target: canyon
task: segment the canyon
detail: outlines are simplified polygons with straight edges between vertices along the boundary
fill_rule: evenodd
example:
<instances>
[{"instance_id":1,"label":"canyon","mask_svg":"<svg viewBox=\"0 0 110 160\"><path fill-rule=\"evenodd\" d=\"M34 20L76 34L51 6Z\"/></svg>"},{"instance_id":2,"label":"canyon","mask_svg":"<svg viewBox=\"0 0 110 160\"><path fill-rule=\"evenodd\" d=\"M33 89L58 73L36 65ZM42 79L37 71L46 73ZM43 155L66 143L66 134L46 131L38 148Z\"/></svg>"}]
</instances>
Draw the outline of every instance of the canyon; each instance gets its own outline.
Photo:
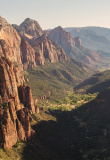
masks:
<instances>
[{"instance_id":1,"label":"canyon","mask_svg":"<svg viewBox=\"0 0 110 160\"><path fill-rule=\"evenodd\" d=\"M14 145L21 140L25 141L29 139L34 136L35 132L30 128L31 115L39 112L36 102L32 97L31 88L25 84L25 80L24 76L23 71L34 67L38 64L42 66L47 59L52 63L57 62L60 60L69 60L68 56L67 56L62 48L55 43L50 40L43 32L37 22L27 19L20 26L21 29L24 30L23 34L19 33L4 19L0 16L0 76L1 74L0 83L0 143L3 148L10 148ZM24 35L31 34L31 38L33 35L34 42L33 44L29 43L24 36ZM31 23L34 32L27 27L27 20Z\"/></svg>"}]
</instances>

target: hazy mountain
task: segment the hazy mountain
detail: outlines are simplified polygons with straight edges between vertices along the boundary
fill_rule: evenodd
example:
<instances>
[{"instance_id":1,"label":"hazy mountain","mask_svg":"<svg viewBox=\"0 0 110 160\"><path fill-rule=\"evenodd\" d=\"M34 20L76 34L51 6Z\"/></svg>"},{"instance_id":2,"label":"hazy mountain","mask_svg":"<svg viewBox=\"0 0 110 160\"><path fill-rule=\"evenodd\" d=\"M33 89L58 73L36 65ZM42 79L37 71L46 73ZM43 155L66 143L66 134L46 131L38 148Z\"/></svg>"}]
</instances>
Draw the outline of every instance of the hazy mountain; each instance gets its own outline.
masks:
<instances>
[{"instance_id":1,"label":"hazy mountain","mask_svg":"<svg viewBox=\"0 0 110 160\"><path fill-rule=\"evenodd\" d=\"M65 28L66 31L70 32L72 36L78 36L80 37L82 42L84 46L85 47L86 47L95 51L100 50L109 51L110 49L110 29L98 27L84 27L76 28L72 27L74 28Z\"/></svg>"},{"instance_id":2,"label":"hazy mountain","mask_svg":"<svg viewBox=\"0 0 110 160\"><path fill-rule=\"evenodd\" d=\"M106 59L106 56L103 54L101 54L93 51L84 47L80 38L78 37L73 37L70 33L65 31L63 28L59 27L56 28L52 30L46 31L45 32L49 37L51 39L56 42L65 50L66 54L72 58L73 58L82 62L91 66L94 66L96 68L103 68L103 67L107 68L109 65L110 57L109 53ZM105 44L110 43L108 42L110 41L106 40ZM100 37L101 41L103 41L102 38L103 37ZM93 35L93 31L89 31L90 33L92 32ZM71 33L73 31L72 29ZM81 34L77 35L80 36L80 35ZM86 31L85 33L87 34ZM87 42L89 42L88 40ZM91 34L90 35L91 37ZM105 39L104 40L105 42Z\"/></svg>"}]
</instances>

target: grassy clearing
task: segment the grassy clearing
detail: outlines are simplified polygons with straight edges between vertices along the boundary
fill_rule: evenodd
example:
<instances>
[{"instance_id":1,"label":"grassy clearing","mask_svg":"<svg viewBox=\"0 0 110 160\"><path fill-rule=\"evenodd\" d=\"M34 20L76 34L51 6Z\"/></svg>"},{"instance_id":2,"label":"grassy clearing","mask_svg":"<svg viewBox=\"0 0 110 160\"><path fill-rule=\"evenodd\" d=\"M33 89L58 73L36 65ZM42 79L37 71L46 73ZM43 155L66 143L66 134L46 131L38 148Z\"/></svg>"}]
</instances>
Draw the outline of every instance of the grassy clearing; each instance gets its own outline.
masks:
<instances>
[{"instance_id":1,"label":"grassy clearing","mask_svg":"<svg viewBox=\"0 0 110 160\"><path fill-rule=\"evenodd\" d=\"M72 111L70 110L75 109L88 102L94 99L95 99L98 94L99 93L89 94L85 94L77 93L77 94L73 91L69 91L68 94L68 96L67 96L61 100L54 101L50 101L46 100L38 101L38 106L41 107L45 108L47 110L55 110L68 111Z\"/></svg>"}]
</instances>

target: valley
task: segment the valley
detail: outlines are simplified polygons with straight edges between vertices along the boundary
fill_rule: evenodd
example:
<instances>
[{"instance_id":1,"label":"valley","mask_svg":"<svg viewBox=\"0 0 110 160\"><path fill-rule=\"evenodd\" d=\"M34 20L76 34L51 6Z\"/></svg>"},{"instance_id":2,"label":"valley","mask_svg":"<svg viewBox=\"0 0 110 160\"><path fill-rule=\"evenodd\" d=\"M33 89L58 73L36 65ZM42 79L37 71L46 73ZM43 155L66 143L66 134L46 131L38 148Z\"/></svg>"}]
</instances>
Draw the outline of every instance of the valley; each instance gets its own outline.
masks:
<instances>
[{"instance_id":1,"label":"valley","mask_svg":"<svg viewBox=\"0 0 110 160\"><path fill-rule=\"evenodd\" d=\"M102 28L84 28L79 29L69 28L64 29L60 26L53 29L43 31L37 21L27 18L19 25L15 24L11 25L4 19L0 16L0 76L0 154L0 159L3 160L28 160L32 159L43 160L73 160L71 159L80 160L110 160L110 124L110 117L109 119L110 109L109 105L110 103L110 64L109 41L106 28L102 33ZM88 43L90 43L90 49L89 47Z\"/></svg>"}]
</instances>

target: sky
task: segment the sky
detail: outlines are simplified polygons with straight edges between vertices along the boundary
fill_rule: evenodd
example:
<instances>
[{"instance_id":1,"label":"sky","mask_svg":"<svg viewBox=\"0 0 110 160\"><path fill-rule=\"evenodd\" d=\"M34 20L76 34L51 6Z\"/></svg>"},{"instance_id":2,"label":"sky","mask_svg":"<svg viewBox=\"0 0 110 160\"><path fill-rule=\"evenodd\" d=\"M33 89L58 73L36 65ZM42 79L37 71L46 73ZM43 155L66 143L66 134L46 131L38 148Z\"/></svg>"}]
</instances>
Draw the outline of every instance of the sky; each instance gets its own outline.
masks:
<instances>
[{"instance_id":1,"label":"sky","mask_svg":"<svg viewBox=\"0 0 110 160\"><path fill-rule=\"evenodd\" d=\"M7 20L10 24L15 24L20 25L26 18L30 18L36 20L40 25L43 30L46 29L52 29L58 26L67 27L75 27L94 26L98 26L108 28L110 28L110 0L0 0L0 16L1 16Z\"/></svg>"}]
</instances>

